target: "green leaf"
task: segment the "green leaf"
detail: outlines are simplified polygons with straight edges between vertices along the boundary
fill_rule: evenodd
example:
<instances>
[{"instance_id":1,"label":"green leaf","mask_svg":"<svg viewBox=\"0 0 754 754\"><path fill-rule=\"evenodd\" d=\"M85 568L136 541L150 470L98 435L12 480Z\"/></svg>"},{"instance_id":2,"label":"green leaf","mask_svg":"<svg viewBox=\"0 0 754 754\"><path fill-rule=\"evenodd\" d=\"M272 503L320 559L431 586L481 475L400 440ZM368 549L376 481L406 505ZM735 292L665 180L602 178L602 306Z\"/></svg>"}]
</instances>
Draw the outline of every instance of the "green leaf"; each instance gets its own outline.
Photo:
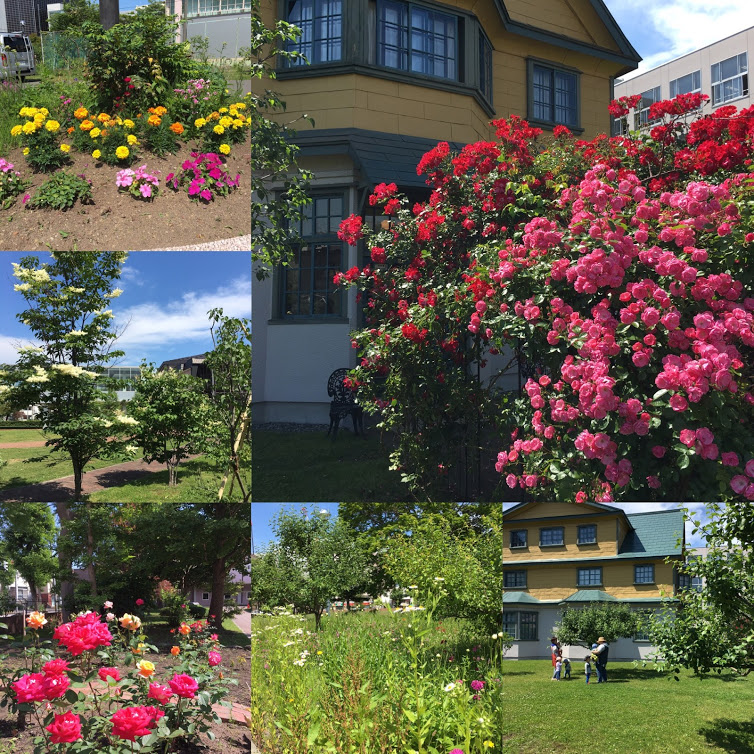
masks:
<instances>
[{"instance_id":1,"label":"green leaf","mask_svg":"<svg viewBox=\"0 0 754 754\"><path fill-rule=\"evenodd\" d=\"M313 746L319 734L321 723L318 721L309 728L307 735L307 746L309 747Z\"/></svg>"},{"instance_id":2,"label":"green leaf","mask_svg":"<svg viewBox=\"0 0 754 754\"><path fill-rule=\"evenodd\" d=\"M413 723L415 723L417 719L417 714L407 709L403 710L405 716Z\"/></svg>"}]
</instances>

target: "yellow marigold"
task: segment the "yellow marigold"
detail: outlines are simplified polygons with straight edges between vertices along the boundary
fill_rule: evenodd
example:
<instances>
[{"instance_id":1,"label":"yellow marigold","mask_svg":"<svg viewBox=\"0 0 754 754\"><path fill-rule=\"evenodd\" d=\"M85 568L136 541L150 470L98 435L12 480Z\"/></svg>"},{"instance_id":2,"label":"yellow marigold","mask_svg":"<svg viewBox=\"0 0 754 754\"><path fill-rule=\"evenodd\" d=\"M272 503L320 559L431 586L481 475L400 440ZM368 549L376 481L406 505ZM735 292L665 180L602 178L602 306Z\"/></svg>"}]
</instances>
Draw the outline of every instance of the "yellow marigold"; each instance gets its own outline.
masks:
<instances>
[{"instance_id":1,"label":"yellow marigold","mask_svg":"<svg viewBox=\"0 0 754 754\"><path fill-rule=\"evenodd\" d=\"M39 111L37 111L46 117L49 115L49 111L47 108L44 107L40 108Z\"/></svg>"},{"instance_id":2,"label":"yellow marigold","mask_svg":"<svg viewBox=\"0 0 754 754\"><path fill-rule=\"evenodd\" d=\"M41 125L45 121L45 117L42 113L38 113L34 116L33 120Z\"/></svg>"},{"instance_id":3,"label":"yellow marigold","mask_svg":"<svg viewBox=\"0 0 754 754\"><path fill-rule=\"evenodd\" d=\"M96 127L94 127L90 132L90 137L93 139L97 138L101 133L102 133L100 129Z\"/></svg>"},{"instance_id":4,"label":"yellow marigold","mask_svg":"<svg viewBox=\"0 0 754 754\"><path fill-rule=\"evenodd\" d=\"M28 121L22 126L22 130L26 135L34 133L37 129L36 124L32 121Z\"/></svg>"},{"instance_id":5,"label":"yellow marigold","mask_svg":"<svg viewBox=\"0 0 754 754\"><path fill-rule=\"evenodd\" d=\"M118 146L115 151L116 157L119 159L125 159L130 155L129 149L125 146Z\"/></svg>"},{"instance_id":6,"label":"yellow marigold","mask_svg":"<svg viewBox=\"0 0 754 754\"><path fill-rule=\"evenodd\" d=\"M247 107L245 103L241 102L238 102L233 105L236 109L243 110Z\"/></svg>"},{"instance_id":7,"label":"yellow marigold","mask_svg":"<svg viewBox=\"0 0 754 754\"><path fill-rule=\"evenodd\" d=\"M83 121L80 125L79 129L86 131L90 131L93 127L94 129L94 124L90 119L89 121L88 119Z\"/></svg>"},{"instance_id":8,"label":"yellow marigold","mask_svg":"<svg viewBox=\"0 0 754 754\"><path fill-rule=\"evenodd\" d=\"M23 155L28 155L30 150L29 149L28 147L24 147L23 150Z\"/></svg>"},{"instance_id":9,"label":"yellow marigold","mask_svg":"<svg viewBox=\"0 0 754 754\"><path fill-rule=\"evenodd\" d=\"M179 122L174 122L168 129L177 135L181 135L184 131L183 125Z\"/></svg>"},{"instance_id":10,"label":"yellow marigold","mask_svg":"<svg viewBox=\"0 0 754 754\"><path fill-rule=\"evenodd\" d=\"M219 113L223 113L228 112L228 108L226 107L220 107L218 111Z\"/></svg>"},{"instance_id":11,"label":"yellow marigold","mask_svg":"<svg viewBox=\"0 0 754 754\"><path fill-rule=\"evenodd\" d=\"M97 149L92 152L92 157L95 159L99 159L101 156L101 151L98 149Z\"/></svg>"},{"instance_id":12,"label":"yellow marigold","mask_svg":"<svg viewBox=\"0 0 754 754\"><path fill-rule=\"evenodd\" d=\"M201 118L197 118L194 122L194 124L196 128L200 128L204 126L207 122L204 118L200 117Z\"/></svg>"},{"instance_id":13,"label":"yellow marigold","mask_svg":"<svg viewBox=\"0 0 754 754\"><path fill-rule=\"evenodd\" d=\"M121 116L116 116L115 121L116 124L119 125L123 125L123 120L119 117Z\"/></svg>"},{"instance_id":14,"label":"yellow marigold","mask_svg":"<svg viewBox=\"0 0 754 754\"><path fill-rule=\"evenodd\" d=\"M60 150L65 153L71 152L70 151L71 147L69 144L63 143L60 146Z\"/></svg>"},{"instance_id":15,"label":"yellow marigold","mask_svg":"<svg viewBox=\"0 0 754 754\"><path fill-rule=\"evenodd\" d=\"M17 125L12 128L10 132L12 136L17 136L22 133L22 129L23 130L21 125Z\"/></svg>"},{"instance_id":16,"label":"yellow marigold","mask_svg":"<svg viewBox=\"0 0 754 754\"><path fill-rule=\"evenodd\" d=\"M134 121L130 119L125 119L123 122L124 127L128 129L133 129L135 125Z\"/></svg>"},{"instance_id":17,"label":"yellow marigold","mask_svg":"<svg viewBox=\"0 0 754 754\"><path fill-rule=\"evenodd\" d=\"M214 133L219 134L217 135L222 135L225 131L224 127L221 125L215 125L213 129Z\"/></svg>"},{"instance_id":18,"label":"yellow marigold","mask_svg":"<svg viewBox=\"0 0 754 754\"><path fill-rule=\"evenodd\" d=\"M133 145L137 143L137 138L136 136L132 134L128 134L126 138L129 145Z\"/></svg>"},{"instance_id":19,"label":"yellow marigold","mask_svg":"<svg viewBox=\"0 0 754 754\"><path fill-rule=\"evenodd\" d=\"M110 116L105 113L101 113L97 116L97 120L102 123L106 122L106 121L110 120Z\"/></svg>"},{"instance_id":20,"label":"yellow marigold","mask_svg":"<svg viewBox=\"0 0 754 754\"><path fill-rule=\"evenodd\" d=\"M233 119L227 116L223 116L218 123L222 126L226 128L232 125L233 121Z\"/></svg>"},{"instance_id":21,"label":"yellow marigold","mask_svg":"<svg viewBox=\"0 0 754 754\"><path fill-rule=\"evenodd\" d=\"M243 127L243 120L241 119L235 119L233 121L233 125L234 129L238 128Z\"/></svg>"},{"instance_id":22,"label":"yellow marigold","mask_svg":"<svg viewBox=\"0 0 754 754\"><path fill-rule=\"evenodd\" d=\"M219 147L219 150L221 153L226 155L230 153L231 149L229 145L225 143L221 143Z\"/></svg>"},{"instance_id":23,"label":"yellow marigold","mask_svg":"<svg viewBox=\"0 0 754 754\"><path fill-rule=\"evenodd\" d=\"M161 123L161 119L158 115L153 114L151 115L150 115L147 121L149 125L155 126L159 126Z\"/></svg>"},{"instance_id":24,"label":"yellow marigold","mask_svg":"<svg viewBox=\"0 0 754 754\"><path fill-rule=\"evenodd\" d=\"M19 116L24 117L31 117L35 114L36 110L35 108L31 108L27 106L23 106L19 111Z\"/></svg>"},{"instance_id":25,"label":"yellow marigold","mask_svg":"<svg viewBox=\"0 0 754 754\"><path fill-rule=\"evenodd\" d=\"M163 106L157 106L155 109L155 114L162 116L166 114L168 109Z\"/></svg>"},{"instance_id":26,"label":"yellow marigold","mask_svg":"<svg viewBox=\"0 0 754 754\"><path fill-rule=\"evenodd\" d=\"M87 109L83 107L80 107L74 111L74 117L79 120L82 120L87 117L88 113Z\"/></svg>"}]
</instances>

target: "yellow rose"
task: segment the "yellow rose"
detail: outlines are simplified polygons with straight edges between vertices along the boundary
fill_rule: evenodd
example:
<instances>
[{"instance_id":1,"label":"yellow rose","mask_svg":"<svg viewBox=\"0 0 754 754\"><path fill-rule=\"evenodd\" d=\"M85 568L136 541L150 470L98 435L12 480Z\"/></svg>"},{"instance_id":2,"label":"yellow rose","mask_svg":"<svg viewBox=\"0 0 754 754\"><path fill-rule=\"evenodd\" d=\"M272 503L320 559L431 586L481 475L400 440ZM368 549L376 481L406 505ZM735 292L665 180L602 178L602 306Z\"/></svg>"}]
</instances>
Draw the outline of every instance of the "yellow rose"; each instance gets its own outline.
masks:
<instances>
[{"instance_id":1,"label":"yellow rose","mask_svg":"<svg viewBox=\"0 0 754 754\"><path fill-rule=\"evenodd\" d=\"M65 153L66 153L70 152L71 146L67 144L64 143L60 145L60 150Z\"/></svg>"},{"instance_id":2,"label":"yellow rose","mask_svg":"<svg viewBox=\"0 0 754 754\"><path fill-rule=\"evenodd\" d=\"M130 155L129 149L125 146L118 146L115 151L116 157L119 159L125 159Z\"/></svg>"},{"instance_id":3,"label":"yellow rose","mask_svg":"<svg viewBox=\"0 0 754 754\"><path fill-rule=\"evenodd\" d=\"M10 132L12 136L17 136L22 133L22 127L21 125L17 125L12 128Z\"/></svg>"},{"instance_id":4,"label":"yellow rose","mask_svg":"<svg viewBox=\"0 0 754 754\"><path fill-rule=\"evenodd\" d=\"M119 620L121 626L129 630L134 631L138 629L141 625L141 620L137 616L133 616L129 614L124 614Z\"/></svg>"},{"instance_id":5,"label":"yellow rose","mask_svg":"<svg viewBox=\"0 0 754 754\"><path fill-rule=\"evenodd\" d=\"M27 625L31 628L36 629L40 628L48 622L43 613L36 611L30 613L27 619Z\"/></svg>"},{"instance_id":6,"label":"yellow rose","mask_svg":"<svg viewBox=\"0 0 754 754\"><path fill-rule=\"evenodd\" d=\"M220 143L219 150L221 153L226 155L230 153L231 149L229 145L225 143L221 144Z\"/></svg>"},{"instance_id":7,"label":"yellow rose","mask_svg":"<svg viewBox=\"0 0 754 754\"><path fill-rule=\"evenodd\" d=\"M147 678L154 674L155 670L154 664L147 660L143 660L138 662L136 666L138 669L138 675Z\"/></svg>"},{"instance_id":8,"label":"yellow rose","mask_svg":"<svg viewBox=\"0 0 754 754\"><path fill-rule=\"evenodd\" d=\"M101 156L101 152L99 149L92 151L92 157L95 159L99 159Z\"/></svg>"},{"instance_id":9,"label":"yellow rose","mask_svg":"<svg viewBox=\"0 0 754 754\"><path fill-rule=\"evenodd\" d=\"M101 131L99 128L95 127L90 132L90 137L93 139L97 138L100 135Z\"/></svg>"},{"instance_id":10,"label":"yellow rose","mask_svg":"<svg viewBox=\"0 0 754 754\"><path fill-rule=\"evenodd\" d=\"M133 145L137 143L137 138L136 136L132 134L128 134L127 137L127 141L129 145Z\"/></svg>"},{"instance_id":11,"label":"yellow rose","mask_svg":"<svg viewBox=\"0 0 754 754\"><path fill-rule=\"evenodd\" d=\"M220 125L216 125L213 129L214 133L219 134L217 135L222 135L225 131L224 127Z\"/></svg>"}]
</instances>

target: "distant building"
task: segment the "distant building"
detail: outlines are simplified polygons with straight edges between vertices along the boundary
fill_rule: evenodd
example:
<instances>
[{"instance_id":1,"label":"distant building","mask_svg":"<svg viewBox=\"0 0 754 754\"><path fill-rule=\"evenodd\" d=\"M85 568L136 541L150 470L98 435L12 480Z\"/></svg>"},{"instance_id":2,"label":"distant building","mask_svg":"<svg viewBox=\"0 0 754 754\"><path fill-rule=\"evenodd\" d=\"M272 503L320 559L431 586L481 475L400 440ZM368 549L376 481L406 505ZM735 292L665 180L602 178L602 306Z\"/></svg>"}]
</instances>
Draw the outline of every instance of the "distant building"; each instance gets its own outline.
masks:
<instances>
[{"instance_id":1,"label":"distant building","mask_svg":"<svg viewBox=\"0 0 754 754\"><path fill-rule=\"evenodd\" d=\"M629 115L629 128L636 129L650 126L649 109L655 102L674 98L680 94L699 92L709 96L709 101L699 114L712 113L721 106L735 105L740 111L752 105L748 76L748 62L754 53L754 26L705 47L675 59L625 81L617 80L614 88L615 98L634 95L642 95L639 104ZM613 120L612 134L618 134L619 122Z\"/></svg>"},{"instance_id":2,"label":"distant building","mask_svg":"<svg viewBox=\"0 0 754 754\"><path fill-rule=\"evenodd\" d=\"M102 376L115 379L124 380L125 382L116 392L117 401L129 401L134 397L136 389L136 382L140 377L140 367L136 366L110 366L105 368ZM102 386L103 391L105 386Z\"/></svg>"},{"instance_id":3,"label":"distant building","mask_svg":"<svg viewBox=\"0 0 754 754\"><path fill-rule=\"evenodd\" d=\"M251 578L249 565L248 573L243 574L234 569L230 569L229 578L230 582L236 584L240 583L242 586L241 590L235 595L235 603L240 606L245 606L250 603ZM211 592L210 586L200 586L194 588L190 594L190 601L206 607L210 606ZM225 600L230 599L230 593L224 594Z\"/></svg>"},{"instance_id":4,"label":"distant building","mask_svg":"<svg viewBox=\"0 0 754 754\"><path fill-rule=\"evenodd\" d=\"M166 15L177 17L178 27L176 34L176 42L190 41L194 37L205 37L208 41L207 55L211 58L239 58L241 48L251 48L251 26L250 22L251 0L165 0Z\"/></svg>"},{"instance_id":5,"label":"distant building","mask_svg":"<svg viewBox=\"0 0 754 754\"><path fill-rule=\"evenodd\" d=\"M169 369L193 376L205 379L211 379L211 372L205 363L206 353L184 357L163 361L159 366L158 371L162 371Z\"/></svg>"}]
</instances>

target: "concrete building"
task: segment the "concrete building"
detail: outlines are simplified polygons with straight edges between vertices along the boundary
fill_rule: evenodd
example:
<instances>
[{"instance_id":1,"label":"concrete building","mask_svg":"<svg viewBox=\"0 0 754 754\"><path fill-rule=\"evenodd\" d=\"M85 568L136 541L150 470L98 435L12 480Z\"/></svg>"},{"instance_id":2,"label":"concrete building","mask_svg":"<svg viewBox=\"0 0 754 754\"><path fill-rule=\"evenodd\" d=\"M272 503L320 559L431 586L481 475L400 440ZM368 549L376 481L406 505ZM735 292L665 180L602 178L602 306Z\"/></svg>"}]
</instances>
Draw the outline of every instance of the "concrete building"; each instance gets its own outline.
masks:
<instances>
[{"instance_id":1,"label":"concrete building","mask_svg":"<svg viewBox=\"0 0 754 754\"><path fill-rule=\"evenodd\" d=\"M634 129L649 125L648 108L655 102L674 98L679 94L697 92L708 95L710 99L700 114L708 114L723 106L734 105L740 110L752 105L748 76L748 65L754 53L754 26L624 81L615 81L615 98L640 94L642 98L638 106L629 115L629 126ZM613 134L617 133L618 124L614 120L612 128Z\"/></svg>"},{"instance_id":2,"label":"concrete building","mask_svg":"<svg viewBox=\"0 0 754 754\"><path fill-rule=\"evenodd\" d=\"M522 503L503 513L503 630L514 639L513 646L505 655L511 659L542 659L550 657L550 637L554 634L562 610L567 607L579 608L589 604L628 604L632 610L655 612L664 608L680 588L679 575L673 561L682 562L685 556L684 516L681 510L667 510L630 514L610 505L593 503ZM610 646L610 660L641 660L656 651L646 633L639 633L631 638L622 638ZM563 657L584 659L584 647L563 646Z\"/></svg>"},{"instance_id":3,"label":"concrete building","mask_svg":"<svg viewBox=\"0 0 754 754\"><path fill-rule=\"evenodd\" d=\"M250 564L246 573L241 573L234 569L230 570L230 581L235 584L241 584L241 589L234 597L236 604L240 606L246 606L250 603L251 577ZM206 607L210 606L211 592L209 586L200 586L192 589L189 598L190 601ZM226 600L231 598L230 592L224 595Z\"/></svg>"},{"instance_id":4,"label":"concrete building","mask_svg":"<svg viewBox=\"0 0 754 754\"><path fill-rule=\"evenodd\" d=\"M208 41L207 55L211 58L219 58L223 57L232 59L240 57L240 48L251 48L251 27L250 22L251 0L166 0L166 15L176 16L179 25L176 35L176 42L188 41L193 37L205 37Z\"/></svg>"},{"instance_id":5,"label":"concrete building","mask_svg":"<svg viewBox=\"0 0 754 754\"><path fill-rule=\"evenodd\" d=\"M436 2L432 0L262 0L262 20L268 27L281 17L301 27L303 36L290 48L306 55L310 66L278 59L277 80L270 85L288 105L281 119L287 123L306 113L314 119L315 128L298 124L299 165L313 171L312 202L299 230L303 242L295 248L292 264L277 269L268 281L253 281L254 361L254 423L287 422L328 423L327 377L336 369L356 366L356 352L351 346L349 332L362 324L362 312L354 290L345 293L333 284L334 273L363 265L369 254L364 244L351 248L336 237L341 219L359 213L372 228L387 220L366 202L376 183L394 181L413 204L430 196L423 176L416 176L416 163L439 141L447 141L453 149L495 136L489 121L514 114L549 132L560 123L588 139L610 128L608 107L615 78L637 68L639 57L601 0L500 0ZM491 358L482 379L492 377L508 359L502 356L498 362ZM506 389L516 389L518 378L514 373ZM496 383L504 390L507 376Z\"/></svg>"}]
</instances>

